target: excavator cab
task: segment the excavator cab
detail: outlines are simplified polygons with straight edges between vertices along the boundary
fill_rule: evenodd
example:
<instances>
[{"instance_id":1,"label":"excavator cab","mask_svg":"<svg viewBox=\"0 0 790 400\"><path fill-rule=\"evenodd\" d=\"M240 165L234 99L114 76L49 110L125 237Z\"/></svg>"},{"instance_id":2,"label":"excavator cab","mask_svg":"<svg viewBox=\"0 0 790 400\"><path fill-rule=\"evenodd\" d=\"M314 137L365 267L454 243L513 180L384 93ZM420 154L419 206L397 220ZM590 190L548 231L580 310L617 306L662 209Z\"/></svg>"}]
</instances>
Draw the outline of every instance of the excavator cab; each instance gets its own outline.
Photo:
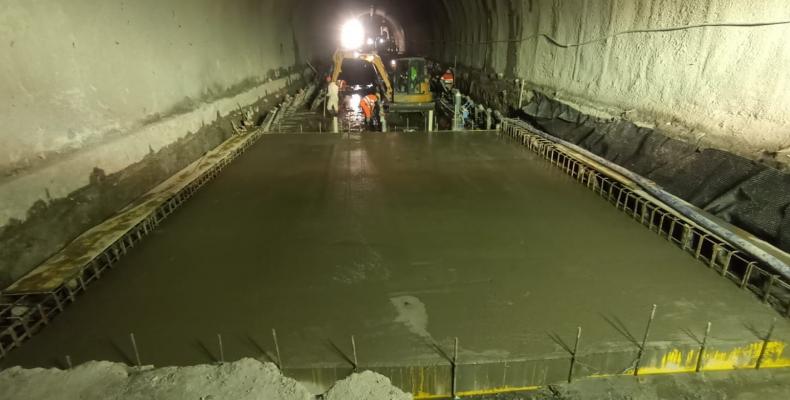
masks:
<instances>
[{"instance_id":1,"label":"excavator cab","mask_svg":"<svg viewBox=\"0 0 790 400\"><path fill-rule=\"evenodd\" d=\"M406 58L396 58L391 61L393 79L394 101L390 106L390 110L407 112L410 111L422 111L434 109L434 101L433 94L430 89L430 75L427 68L427 62L424 58L416 57L408 57Z\"/></svg>"},{"instance_id":2,"label":"excavator cab","mask_svg":"<svg viewBox=\"0 0 790 400\"><path fill-rule=\"evenodd\" d=\"M396 113L422 112L434 109L435 105L433 94L430 89L430 75L427 69L427 61L423 58L416 57L400 58L392 59L391 64L392 68L388 72L378 54L338 50L333 57L334 64L331 79L336 82L341 74L345 60L356 60L370 63L375 70L378 80L376 84L380 86L389 112ZM390 73L395 74L394 85L390 78Z\"/></svg>"}]
</instances>

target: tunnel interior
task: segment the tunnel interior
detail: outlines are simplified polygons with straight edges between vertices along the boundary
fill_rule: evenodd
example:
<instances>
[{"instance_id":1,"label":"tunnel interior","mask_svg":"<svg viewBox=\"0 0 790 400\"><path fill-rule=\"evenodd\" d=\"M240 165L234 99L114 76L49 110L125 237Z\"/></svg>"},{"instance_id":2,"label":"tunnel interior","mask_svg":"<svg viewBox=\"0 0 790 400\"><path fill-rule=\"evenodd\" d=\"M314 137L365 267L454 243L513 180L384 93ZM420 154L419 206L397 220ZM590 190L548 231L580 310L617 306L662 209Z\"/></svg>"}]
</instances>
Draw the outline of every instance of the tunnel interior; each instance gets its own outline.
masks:
<instances>
[{"instance_id":1,"label":"tunnel interior","mask_svg":"<svg viewBox=\"0 0 790 400\"><path fill-rule=\"evenodd\" d=\"M593 375L639 373L640 363L651 373L790 366L790 254L790 45L790 5L781 0L748 4L734 0L320 0L13 1L0 7L0 264L0 397L24 398L32 387L13 367L57 367L97 360L139 365L138 342L150 364L185 366L254 357L321 394L342 378L364 368L384 375L401 390L418 396L473 395L536 387ZM580 353L581 369L565 370L571 347L558 338L584 326L586 353ZM713 325L715 356L707 355L683 331ZM360 22L359 45L349 48L342 42L348 21ZM641 343L630 330L641 330L651 306L656 329ZM460 340L461 373L451 352ZM332 84L338 84L337 108L332 109ZM271 330L276 351L267 344Z\"/></svg>"}]
</instances>

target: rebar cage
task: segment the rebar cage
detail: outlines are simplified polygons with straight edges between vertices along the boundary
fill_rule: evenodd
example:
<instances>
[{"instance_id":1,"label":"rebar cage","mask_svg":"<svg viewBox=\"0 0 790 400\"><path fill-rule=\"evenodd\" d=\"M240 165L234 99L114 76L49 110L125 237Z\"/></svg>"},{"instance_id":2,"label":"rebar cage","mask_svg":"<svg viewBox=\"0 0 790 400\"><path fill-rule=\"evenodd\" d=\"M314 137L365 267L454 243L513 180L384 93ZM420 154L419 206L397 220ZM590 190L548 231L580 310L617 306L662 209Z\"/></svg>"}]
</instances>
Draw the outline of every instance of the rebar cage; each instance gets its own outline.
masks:
<instances>
[{"instance_id":1,"label":"rebar cage","mask_svg":"<svg viewBox=\"0 0 790 400\"><path fill-rule=\"evenodd\" d=\"M763 268L753 257L739 250L722 238L702 228L669 207L656 201L640 190L630 187L624 182L602 171L600 167L573 154L562 146L548 139L534 127L524 121L511 119L503 119L501 130L502 134L517 141L521 144L542 157L637 221L662 237L689 253L722 276L757 295L764 303L769 304L786 317L790 317L790 284L779 275Z\"/></svg>"}]
</instances>

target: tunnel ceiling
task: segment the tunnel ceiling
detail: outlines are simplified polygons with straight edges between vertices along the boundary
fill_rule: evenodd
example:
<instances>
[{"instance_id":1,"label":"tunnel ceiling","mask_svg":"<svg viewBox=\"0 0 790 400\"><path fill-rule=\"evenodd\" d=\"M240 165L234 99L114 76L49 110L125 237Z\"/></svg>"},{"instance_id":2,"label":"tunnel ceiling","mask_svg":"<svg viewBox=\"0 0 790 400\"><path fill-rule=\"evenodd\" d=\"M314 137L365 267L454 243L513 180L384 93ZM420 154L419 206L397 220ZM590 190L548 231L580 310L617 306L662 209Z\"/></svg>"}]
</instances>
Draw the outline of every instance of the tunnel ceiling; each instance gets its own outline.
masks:
<instances>
[{"instance_id":1,"label":"tunnel ceiling","mask_svg":"<svg viewBox=\"0 0 790 400\"><path fill-rule=\"evenodd\" d=\"M372 6L377 15L383 16L394 25L402 27L405 43L401 44L408 52L418 54L428 54L430 50L429 46L441 37L442 29L447 27L448 14L445 2L436 0L425 1L415 0L369 0L365 1L355 0L301 0L294 10L294 28L302 33L303 46L312 47L311 55L316 58L324 57L336 48L339 28L345 20L370 12Z\"/></svg>"}]
</instances>

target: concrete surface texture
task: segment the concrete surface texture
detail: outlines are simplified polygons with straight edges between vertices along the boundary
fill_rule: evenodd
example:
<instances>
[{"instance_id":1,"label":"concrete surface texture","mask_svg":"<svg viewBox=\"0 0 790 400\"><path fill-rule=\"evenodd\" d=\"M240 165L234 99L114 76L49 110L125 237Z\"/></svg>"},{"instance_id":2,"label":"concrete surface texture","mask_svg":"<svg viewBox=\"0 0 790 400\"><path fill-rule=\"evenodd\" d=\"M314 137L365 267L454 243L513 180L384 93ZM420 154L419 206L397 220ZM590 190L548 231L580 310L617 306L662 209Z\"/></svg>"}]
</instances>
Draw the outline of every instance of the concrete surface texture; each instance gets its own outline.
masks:
<instances>
[{"instance_id":1,"label":"concrete surface texture","mask_svg":"<svg viewBox=\"0 0 790 400\"><path fill-rule=\"evenodd\" d=\"M250 105L265 111L268 97L303 80L303 59L295 42L291 17L295 4L273 0L216 2L204 0L192 1L24 1L8 0L0 2L0 119L4 122L0 130L0 288L36 265L88 227L94 225L232 134L229 116Z\"/></svg>"},{"instance_id":2,"label":"concrete surface texture","mask_svg":"<svg viewBox=\"0 0 790 400\"><path fill-rule=\"evenodd\" d=\"M0 366L59 366L67 353L77 363L87 360L133 361L127 335L134 331L143 362L160 366L204 363L218 359L217 333L223 333L225 360L273 353L270 331L276 327L285 370L326 366L326 374L348 367L353 334L362 366L432 363L446 367L446 360L436 348L450 349L454 336L461 340L459 359L466 363L549 357L556 359L560 376L567 373L567 355L551 336L567 337L583 325L585 352L624 352L606 362L611 370L626 371L633 361L634 341L643 328L652 303L660 307L650 335L651 346L645 368L686 368L665 353L674 348L698 348L688 331L698 334L708 320L714 324L709 345L719 350L710 365L729 365L731 358L750 361L775 312L663 240L528 151L493 134L322 134L268 135L240 157L137 246L79 300L21 348L10 353ZM787 320L779 319L768 360L787 361L784 346L790 332ZM486 368L475 366L460 384L472 391ZM683 359L694 359L691 353L677 350Z\"/></svg>"},{"instance_id":3,"label":"concrete surface texture","mask_svg":"<svg viewBox=\"0 0 790 400\"><path fill-rule=\"evenodd\" d=\"M0 373L0 399L29 400L135 400L150 399L173 400L219 400L223 399L246 400L310 400L314 398L305 388L292 379L283 376L274 364L266 363L251 359L244 359L233 363L152 369L148 367L142 369L132 368L122 364L106 362L89 362L68 370L11 368Z\"/></svg>"},{"instance_id":4,"label":"concrete surface texture","mask_svg":"<svg viewBox=\"0 0 790 400\"><path fill-rule=\"evenodd\" d=\"M790 52L785 39L790 36L790 25L739 27L725 26L668 30L672 28L710 23L760 23L790 20L790 4L782 0L751 2L732 0L686 1L680 0L529 0L443 1L444 7L436 10L443 25L432 51L442 60L520 78L591 114L623 117L646 126L654 126L691 142L727 150L755 159L763 153L777 154L783 163L790 163L790 85L790 73L785 66L790 62Z\"/></svg>"}]
</instances>

